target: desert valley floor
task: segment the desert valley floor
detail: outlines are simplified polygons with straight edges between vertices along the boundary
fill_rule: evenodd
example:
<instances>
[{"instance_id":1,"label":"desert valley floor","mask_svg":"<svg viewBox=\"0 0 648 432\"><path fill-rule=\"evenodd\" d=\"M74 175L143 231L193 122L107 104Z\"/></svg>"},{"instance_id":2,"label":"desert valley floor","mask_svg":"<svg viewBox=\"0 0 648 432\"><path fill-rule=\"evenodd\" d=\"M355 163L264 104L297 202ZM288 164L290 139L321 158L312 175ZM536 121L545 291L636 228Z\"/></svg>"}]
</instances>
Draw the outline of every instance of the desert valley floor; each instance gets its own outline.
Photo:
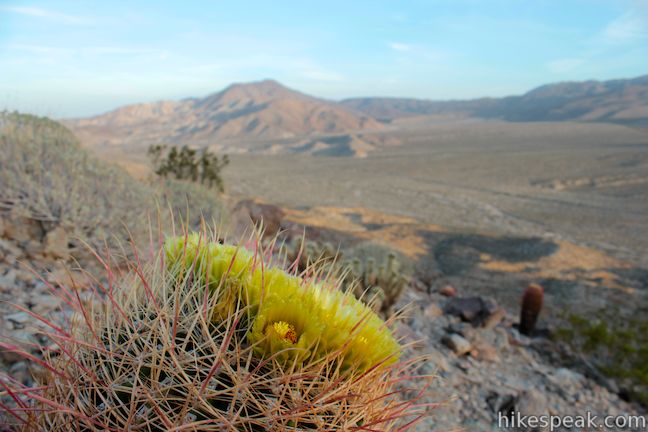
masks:
<instances>
[{"instance_id":1,"label":"desert valley floor","mask_svg":"<svg viewBox=\"0 0 648 432\"><path fill-rule=\"evenodd\" d=\"M403 144L374 151L365 158L321 157L294 155L235 155L224 175L230 194L261 197L269 201L291 207L310 206L362 207L416 219L451 229L500 235L550 236L588 245L641 265L648 263L648 130L605 124L549 123L483 123L479 122L412 127L394 133Z\"/></svg>"}]
</instances>

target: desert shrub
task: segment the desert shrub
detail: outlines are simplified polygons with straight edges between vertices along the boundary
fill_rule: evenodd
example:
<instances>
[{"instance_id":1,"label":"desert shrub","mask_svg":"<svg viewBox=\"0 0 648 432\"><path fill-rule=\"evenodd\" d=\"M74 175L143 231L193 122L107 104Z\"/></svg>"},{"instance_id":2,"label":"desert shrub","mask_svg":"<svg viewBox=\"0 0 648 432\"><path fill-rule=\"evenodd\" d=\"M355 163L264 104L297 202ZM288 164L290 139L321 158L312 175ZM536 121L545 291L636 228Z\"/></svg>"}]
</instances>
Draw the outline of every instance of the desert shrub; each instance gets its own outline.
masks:
<instances>
[{"instance_id":1,"label":"desert shrub","mask_svg":"<svg viewBox=\"0 0 648 432\"><path fill-rule=\"evenodd\" d=\"M102 162L92 157L80 146L72 133L62 125L46 118L8 112L0 113L0 206L2 210L41 221L46 224L61 226L88 241L98 241L120 235L124 237L123 221L128 220L134 237L143 230L146 211L152 207L152 197L146 187L137 182L121 169Z\"/></svg>"},{"instance_id":2,"label":"desert shrub","mask_svg":"<svg viewBox=\"0 0 648 432\"><path fill-rule=\"evenodd\" d=\"M35 361L40 367L36 388L30 389L4 375L0 380L19 409L3 406L26 431L56 430L235 431L291 431L408 430L425 412L425 406L415 405L430 378L411 375L421 362L399 360L401 347L392 334L391 327L350 295L337 290L335 279L304 279L272 265L269 258L272 254L255 241L247 248L218 243L219 235L203 233L167 238L162 248L145 262L138 259L126 275L106 268L113 275L106 286L99 285L94 303L62 292L79 317L50 328L48 346L58 346L56 350L44 349L44 359ZM35 359L14 346L0 342L1 348Z\"/></svg>"},{"instance_id":3,"label":"desert shrub","mask_svg":"<svg viewBox=\"0 0 648 432\"><path fill-rule=\"evenodd\" d=\"M648 307L639 307L631 313L623 313L610 307L602 309L588 317L574 313L566 314L566 324L562 326L555 332L556 338L565 342L576 352L585 356L604 374L617 380L628 388L631 396L648 408Z\"/></svg>"},{"instance_id":4,"label":"desert shrub","mask_svg":"<svg viewBox=\"0 0 648 432\"><path fill-rule=\"evenodd\" d=\"M170 215L192 227L198 226L201 214L208 221L222 222L227 212L217 193L198 184L170 179L151 185L139 182L119 167L93 157L81 147L72 133L62 125L46 118L7 112L0 114L0 210L40 221L47 227L61 226L74 235L96 246L107 241L110 246L117 246L121 239L145 240L148 236L148 218L160 211L164 224L170 225ZM187 214L195 215L192 220L184 221ZM125 222L129 226L128 233L124 226Z\"/></svg>"},{"instance_id":5,"label":"desert shrub","mask_svg":"<svg viewBox=\"0 0 648 432\"><path fill-rule=\"evenodd\" d=\"M179 149L175 146L168 149L166 146L160 145L149 146L148 153L152 161L155 174L164 178L173 178L177 180L186 180L198 183L209 188L215 187L222 192L224 191L224 186L221 174L222 169L229 163L227 154L220 158L205 148L200 151L184 146Z\"/></svg>"},{"instance_id":6,"label":"desert shrub","mask_svg":"<svg viewBox=\"0 0 648 432\"><path fill-rule=\"evenodd\" d=\"M170 211L176 221L182 221L187 226L196 230L200 225L201 219L218 225L226 222L228 220L226 207L217 193L199 184L171 179L167 179L160 183L155 184L156 192L161 208Z\"/></svg>"}]
</instances>

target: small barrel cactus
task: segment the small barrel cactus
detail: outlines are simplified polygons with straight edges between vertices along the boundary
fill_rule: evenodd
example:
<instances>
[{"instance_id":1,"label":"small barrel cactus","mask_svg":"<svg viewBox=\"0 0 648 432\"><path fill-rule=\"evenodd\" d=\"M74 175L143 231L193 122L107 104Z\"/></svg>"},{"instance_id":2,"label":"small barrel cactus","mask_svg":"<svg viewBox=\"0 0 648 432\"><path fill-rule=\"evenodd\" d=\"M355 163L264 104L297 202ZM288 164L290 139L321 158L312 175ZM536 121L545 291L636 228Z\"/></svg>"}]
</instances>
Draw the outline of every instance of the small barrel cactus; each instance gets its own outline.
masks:
<instances>
[{"instance_id":1,"label":"small barrel cactus","mask_svg":"<svg viewBox=\"0 0 648 432\"><path fill-rule=\"evenodd\" d=\"M400 273L400 265L394 253L389 253L384 262L376 266L376 260L372 257L367 258L363 264L359 258L354 258L350 263L346 263L350 270L346 279L346 284L353 287L353 292L357 298L366 298L375 311L386 317L390 315L394 306L402 294L409 283L409 278Z\"/></svg>"},{"instance_id":2,"label":"small barrel cactus","mask_svg":"<svg viewBox=\"0 0 648 432\"><path fill-rule=\"evenodd\" d=\"M535 284L531 284L526 289L522 297L520 320L520 325L519 327L520 333L527 335L531 335L534 330L543 305L544 292L542 286Z\"/></svg>"},{"instance_id":3,"label":"small barrel cactus","mask_svg":"<svg viewBox=\"0 0 648 432\"><path fill-rule=\"evenodd\" d=\"M355 297L336 288L340 281L306 279L269 264L269 254L257 241L251 249L218 243L216 235L197 233L167 238L159 253L146 262L137 258L128 272L120 274L106 264L106 285L97 284L95 301L82 300L74 290L61 286L57 291L74 313L61 324L40 317L50 328L43 334L49 338L40 358L7 343L0 343L0 348L21 354L38 368L37 388L27 388L7 375L0 375L0 392L14 400L12 405L0 400L0 406L25 431L130 431L287 431L408 430L427 410L415 404L410 386L400 385L419 365L414 361L400 361L401 348L388 325ZM420 384L430 377L415 377L413 383Z\"/></svg>"},{"instance_id":4,"label":"small barrel cactus","mask_svg":"<svg viewBox=\"0 0 648 432\"><path fill-rule=\"evenodd\" d=\"M300 272L305 270L315 264L319 267L326 265L331 265L335 263L340 259L342 255L339 251L335 249L331 243L325 242L308 240L301 236L297 236L290 242L285 243L280 250L286 257L288 262L293 263Z\"/></svg>"}]
</instances>

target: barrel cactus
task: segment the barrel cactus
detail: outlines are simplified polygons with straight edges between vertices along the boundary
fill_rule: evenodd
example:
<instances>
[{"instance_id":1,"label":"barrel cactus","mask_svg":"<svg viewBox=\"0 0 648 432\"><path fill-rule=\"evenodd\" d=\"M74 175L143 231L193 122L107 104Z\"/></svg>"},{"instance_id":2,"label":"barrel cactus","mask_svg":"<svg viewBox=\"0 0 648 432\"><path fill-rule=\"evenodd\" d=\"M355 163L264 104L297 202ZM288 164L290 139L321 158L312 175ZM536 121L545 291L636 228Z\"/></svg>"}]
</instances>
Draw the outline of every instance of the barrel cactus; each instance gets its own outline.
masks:
<instances>
[{"instance_id":1,"label":"barrel cactus","mask_svg":"<svg viewBox=\"0 0 648 432\"><path fill-rule=\"evenodd\" d=\"M389 325L349 293L339 290L339 280L300 277L272 264L271 255L256 242L249 248L218 243L216 235L203 232L167 238L148 261L137 257L129 270L122 274L110 268L108 259L102 260L106 268L105 283L96 283L94 301L83 300L74 288L60 287L56 290L73 312L60 324L41 317L50 329L45 332L50 341L38 357L10 344L0 343L0 347L23 355L34 363L37 388L28 388L8 376L0 376L0 389L12 402L0 402L16 426L28 431L133 431L279 431L406 430L425 414L425 407L415 404L422 393L402 385L403 379L409 379L416 362L400 360L401 348ZM412 381L423 382L429 377L420 377Z\"/></svg>"},{"instance_id":2,"label":"barrel cactus","mask_svg":"<svg viewBox=\"0 0 648 432\"><path fill-rule=\"evenodd\" d=\"M347 275L346 281L347 285L351 287L357 298L366 299L376 312L385 317L390 316L393 312L393 308L402 295L409 283L409 278L400 272L400 264L394 253L389 253L382 263L376 264L376 261L372 256L362 261L358 258L354 258L351 262L347 264L350 270Z\"/></svg>"},{"instance_id":3,"label":"barrel cactus","mask_svg":"<svg viewBox=\"0 0 648 432\"><path fill-rule=\"evenodd\" d=\"M530 284L523 293L521 304L520 321L519 329L522 334L528 335L532 335L534 330L543 305L544 291L540 285L534 284Z\"/></svg>"}]
</instances>

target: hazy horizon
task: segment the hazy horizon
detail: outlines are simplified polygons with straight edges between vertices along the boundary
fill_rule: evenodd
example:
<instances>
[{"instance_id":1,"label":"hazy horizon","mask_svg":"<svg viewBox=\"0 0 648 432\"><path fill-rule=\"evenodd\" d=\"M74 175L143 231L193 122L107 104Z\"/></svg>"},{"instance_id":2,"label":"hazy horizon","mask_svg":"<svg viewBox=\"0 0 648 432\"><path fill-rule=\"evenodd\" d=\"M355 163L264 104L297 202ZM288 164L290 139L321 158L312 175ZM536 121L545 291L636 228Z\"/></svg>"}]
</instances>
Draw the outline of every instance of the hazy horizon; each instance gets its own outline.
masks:
<instances>
[{"instance_id":1,"label":"hazy horizon","mask_svg":"<svg viewBox=\"0 0 648 432\"><path fill-rule=\"evenodd\" d=\"M523 93L542 84L564 81L602 80L637 77L648 73L648 1L585 1L520 3L509 0L485 2L470 1L407 2L402 4L329 2L325 5L285 4L280 7L257 2L240 5L185 2L181 5L168 2L130 4L120 1L103 4L87 4L76 1L14 1L0 6L0 71L0 108L13 109L60 118L92 116L127 104L202 96L219 91L234 82L249 82L269 78L305 93L332 100L366 96L409 97L440 100L506 96Z\"/></svg>"}]
</instances>

